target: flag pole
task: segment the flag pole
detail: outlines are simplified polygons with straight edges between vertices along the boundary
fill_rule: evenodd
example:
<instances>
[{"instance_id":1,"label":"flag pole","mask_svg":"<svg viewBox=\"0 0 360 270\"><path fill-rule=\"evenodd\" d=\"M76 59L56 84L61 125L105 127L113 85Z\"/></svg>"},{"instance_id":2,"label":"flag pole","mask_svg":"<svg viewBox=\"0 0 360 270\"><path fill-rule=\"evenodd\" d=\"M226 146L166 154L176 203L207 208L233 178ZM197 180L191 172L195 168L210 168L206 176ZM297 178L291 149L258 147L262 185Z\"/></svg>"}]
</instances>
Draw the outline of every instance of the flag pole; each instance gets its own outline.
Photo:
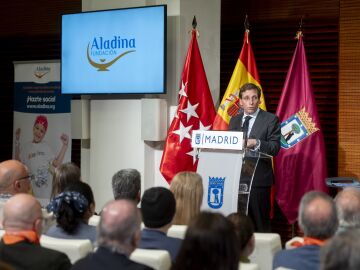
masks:
<instances>
[{"instance_id":1,"label":"flag pole","mask_svg":"<svg viewBox=\"0 0 360 270\"><path fill-rule=\"evenodd\" d=\"M250 32L250 24L248 19L248 15L246 13L245 17L244 24L245 31L248 33L246 42L248 43L248 36Z\"/></svg>"},{"instance_id":2,"label":"flag pole","mask_svg":"<svg viewBox=\"0 0 360 270\"><path fill-rule=\"evenodd\" d=\"M303 29L302 31L303 23L303 17L301 17L299 25L299 30L297 31L295 39L299 40L300 37L303 37Z\"/></svg>"},{"instance_id":3,"label":"flag pole","mask_svg":"<svg viewBox=\"0 0 360 270\"><path fill-rule=\"evenodd\" d=\"M189 35L192 31L196 31L197 37L199 37L199 31L197 29L197 23L196 16L193 17L192 26L192 30L190 30L188 31Z\"/></svg>"}]
</instances>

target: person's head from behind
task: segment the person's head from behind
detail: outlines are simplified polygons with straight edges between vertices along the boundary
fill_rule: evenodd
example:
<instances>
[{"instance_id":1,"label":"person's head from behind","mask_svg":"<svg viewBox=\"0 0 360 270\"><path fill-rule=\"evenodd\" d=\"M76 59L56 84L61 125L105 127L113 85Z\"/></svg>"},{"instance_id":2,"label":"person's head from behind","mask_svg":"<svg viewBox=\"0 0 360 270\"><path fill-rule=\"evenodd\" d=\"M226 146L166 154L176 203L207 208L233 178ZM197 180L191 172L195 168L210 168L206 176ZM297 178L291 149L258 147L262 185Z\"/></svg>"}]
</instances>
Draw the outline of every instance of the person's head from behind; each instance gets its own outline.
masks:
<instances>
[{"instance_id":1,"label":"person's head from behind","mask_svg":"<svg viewBox=\"0 0 360 270\"><path fill-rule=\"evenodd\" d=\"M20 162L16 160L7 160L0 163L0 193L7 194L29 193L31 185L30 178L31 180L31 176L26 166L25 166Z\"/></svg>"},{"instance_id":2,"label":"person's head from behind","mask_svg":"<svg viewBox=\"0 0 360 270\"><path fill-rule=\"evenodd\" d=\"M114 174L112 178L112 188L115 200L120 199L125 199L134 200L137 204L140 200L141 186L141 176L139 172L135 169L122 169Z\"/></svg>"},{"instance_id":3,"label":"person's head from behind","mask_svg":"<svg viewBox=\"0 0 360 270\"><path fill-rule=\"evenodd\" d=\"M81 222L88 223L89 218L93 215L95 209L95 205L94 196L90 186L86 183L78 181L73 183L66 187L64 191L55 197L50 203L47 208L49 212L53 212L56 218L57 224L65 231L70 234L75 232Z\"/></svg>"},{"instance_id":4,"label":"person's head from behind","mask_svg":"<svg viewBox=\"0 0 360 270\"><path fill-rule=\"evenodd\" d=\"M37 116L34 122L33 129L33 142L36 143L40 143L43 139L46 133L48 126L48 122L47 117L43 115L38 115L40 116Z\"/></svg>"},{"instance_id":5,"label":"person's head from behind","mask_svg":"<svg viewBox=\"0 0 360 270\"><path fill-rule=\"evenodd\" d=\"M261 94L261 89L256 85L252 83L247 83L243 85L242 85L240 89L239 98L240 107L244 108L243 109L246 114L251 114L255 113L259 106L261 102L260 100Z\"/></svg>"},{"instance_id":6,"label":"person's head from behind","mask_svg":"<svg viewBox=\"0 0 360 270\"><path fill-rule=\"evenodd\" d=\"M52 198L64 191L66 187L70 184L75 183L81 181L81 173L80 169L76 164L69 162L70 163L65 163L55 168L55 170L53 178L53 183L51 199Z\"/></svg>"},{"instance_id":7,"label":"person's head from behind","mask_svg":"<svg viewBox=\"0 0 360 270\"><path fill-rule=\"evenodd\" d=\"M232 223L219 213L202 212L192 220L189 225L184 239L174 266L174 269L223 269L225 270L238 269L239 263L238 241Z\"/></svg>"},{"instance_id":8,"label":"person's head from behind","mask_svg":"<svg viewBox=\"0 0 360 270\"><path fill-rule=\"evenodd\" d=\"M338 213L339 225L344 228L360 228L360 190L355 188L346 188L337 194L335 198L335 202L337 209Z\"/></svg>"},{"instance_id":9,"label":"person's head from behind","mask_svg":"<svg viewBox=\"0 0 360 270\"><path fill-rule=\"evenodd\" d=\"M172 222L176 209L176 202L174 196L172 192L166 188L162 187L154 187L145 191L142 197L141 202L141 211L144 224L147 228L162 229L166 230L171 226Z\"/></svg>"},{"instance_id":10,"label":"person's head from behind","mask_svg":"<svg viewBox=\"0 0 360 270\"><path fill-rule=\"evenodd\" d=\"M348 230L343 231L331 238L321 250L320 255L320 269L323 270L356 270L360 269L360 238L360 230L352 228Z\"/></svg>"},{"instance_id":11,"label":"person's head from behind","mask_svg":"<svg viewBox=\"0 0 360 270\"><path fill-rule=\"evenodd\" d=\"M305 236L314 238L322 240L325 240L333 236L337 229L338 225L338 221L336 208L334 203L331 197L324 193L319 191L310 191L303 196L300 203L299 214L299 226L303 231Z\"/></svg>"},{"instance_id":12,"label":"person's head from behind","mask_svg":"<svg viewBox=\"0 0 360 270\"><path fill-rule=\"evenodd\" d=\"M198 173L185 171L178 173L174 176L170 185L170 189L173 193L175 197L176 203L176 211L173 223L180 225L187 225L190 221L194 217L199 213L203 197L203 191L202 178Z\"/></svg>"},{"instance_id":13,"label":"person's head from behind","mask_svg":"<svg viewBox=\"0 0 360 270\"><path fill-rule=\"evenodd\" d=\"M237 213L231 213L227 218L234 226L236 234L237 234L240 251L240 256L245 259L246 258L251 255L251 254L254 250L255 246L254 227L252 220L248 216Z\"/></svg>"},{"instance_id":14,"label":"person's head from behind","mask_svg":"<svg viewBox=\"0 0 360 270\"><path fill-rule=\"evenodd\" d=\"M99 246L106 247L113 251L125 254L130 255L137 246L140 239L140 226L141 220L139 212L134 201L126 199L118 199L110 202L106 204L102 211L98 231L98 242Z\"/></svg>"},{"instance_id":15,"label":"person's head from behind","mask_svg":"<svg viewBox=\"0 0 360 270\"><path fill-rule=\"evenodd\" d=\"M13 233L21 231L31 231L35 233L37 237L40 237L42 230L42 213L40 203L32 196L28 194L17 194L12 197L5 203L3 215L3 226L6 232L13 232Z\"/></svg>"}]
</instances>

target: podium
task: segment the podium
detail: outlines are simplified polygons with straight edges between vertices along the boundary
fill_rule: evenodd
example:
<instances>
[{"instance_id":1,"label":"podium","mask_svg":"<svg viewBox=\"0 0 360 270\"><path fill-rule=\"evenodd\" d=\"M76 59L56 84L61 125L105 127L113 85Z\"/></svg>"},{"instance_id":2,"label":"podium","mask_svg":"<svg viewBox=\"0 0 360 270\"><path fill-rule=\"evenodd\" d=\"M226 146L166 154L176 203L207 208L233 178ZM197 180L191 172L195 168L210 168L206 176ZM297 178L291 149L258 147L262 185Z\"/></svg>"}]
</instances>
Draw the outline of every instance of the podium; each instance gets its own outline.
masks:
<instances>
[{"instance_id":1,"label":"podium","mask_svg":"<svg viewBox=\"0 0 360 270\"><path fill-rule=\"evenodd\" d=\"M205 131L195 130L192 135L192 146L197 152L198 163L197 172L202 176L204 193L201 210L220 212L225 215L236 212L248 215L248 206L252 183L255 171L258 163L261 158L271 158L271 156L254 150L244 149L243 146L244 141L242 132L232 131Z\"/></svg>"}]
</instances>

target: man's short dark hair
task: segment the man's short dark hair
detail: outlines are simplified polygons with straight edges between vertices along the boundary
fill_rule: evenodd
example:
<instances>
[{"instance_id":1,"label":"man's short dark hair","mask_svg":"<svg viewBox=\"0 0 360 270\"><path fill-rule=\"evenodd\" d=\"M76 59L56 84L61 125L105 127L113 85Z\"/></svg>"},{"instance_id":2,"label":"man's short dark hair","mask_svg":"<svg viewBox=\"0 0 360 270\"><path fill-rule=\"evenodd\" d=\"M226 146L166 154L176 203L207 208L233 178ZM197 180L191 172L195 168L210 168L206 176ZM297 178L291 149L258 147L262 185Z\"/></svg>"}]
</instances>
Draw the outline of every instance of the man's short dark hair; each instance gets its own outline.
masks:
<instances>
[{"instance_id":1,"label":"man's short dark hair","mask_svg":"<svg viewBox=\"0 0 360 270\"><path fill-rule=\"evenodd\" d=\"M261 91L260 87L252 83L245 83L245 84L241 86L239 94L239 97L242 98L242 95L245 91L250 90L256 90L257 92L258 97L260 100L261 95Z\"/></svg>"},{"instance_id":2,"label":"man's short dark hair","mask_svg":"<svg viewBox=\"0 0 360 270\"><path fill-rule=\"evenodd\" d=\"M319 191L310 191L303 196L300 203L299 214L299 223L300 227L303 231L305 236L312 237L322 240L325 240L333 236L336 231L338 226L338 222L336 206L331 197L324 193ZM318 204L321 203L321 206Z\"/></svg>"},{"instance_id":3,"label":"man's short dark hair","mask_svg":"<svg viewBox=\"0 0 360 270\"><path fill-rule=\"evenodd\" d=\"M128 199L136 201L140 198L138 198L140 192L141 184L141 176L139 172L135 169L123 169L114 174L112 178L112 187L115 200L120 199Z\"/></svg>"},{"instance_id":4,"label":"man's short dark hair","mask_svg":"<svg viewBox=\"0 0 360 270\"><path fill-rule=\"evenodd\" d=\"M169 189L162 187L152 187L144 192L141 202L141 210L143 221L146 227L151 228L160 228L171 223L175 214L176 208L176 203L175 198L173 194Z\"/></svg>"}]
</instances>

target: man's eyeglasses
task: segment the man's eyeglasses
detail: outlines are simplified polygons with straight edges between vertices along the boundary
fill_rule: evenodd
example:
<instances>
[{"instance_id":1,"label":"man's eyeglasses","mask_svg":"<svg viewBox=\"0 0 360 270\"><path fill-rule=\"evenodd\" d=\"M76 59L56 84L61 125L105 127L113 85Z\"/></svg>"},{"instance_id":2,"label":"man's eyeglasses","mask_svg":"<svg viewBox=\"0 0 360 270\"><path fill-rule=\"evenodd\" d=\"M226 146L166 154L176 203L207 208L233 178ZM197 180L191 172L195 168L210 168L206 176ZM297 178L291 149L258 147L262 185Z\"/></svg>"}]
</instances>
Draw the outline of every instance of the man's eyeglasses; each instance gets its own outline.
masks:
<instances>
[{"instance_id":1,"label":"man's eyeglasses","mask_svg":"<svg viewBox=\"0 0 360 270\"><path fill-rule=\"evenodd\" d=\"M31 174L17 179L15 180L17 181L29 179L29 181L31 181L35 180L35 175Z\"/></svg>"}]
</instances>

